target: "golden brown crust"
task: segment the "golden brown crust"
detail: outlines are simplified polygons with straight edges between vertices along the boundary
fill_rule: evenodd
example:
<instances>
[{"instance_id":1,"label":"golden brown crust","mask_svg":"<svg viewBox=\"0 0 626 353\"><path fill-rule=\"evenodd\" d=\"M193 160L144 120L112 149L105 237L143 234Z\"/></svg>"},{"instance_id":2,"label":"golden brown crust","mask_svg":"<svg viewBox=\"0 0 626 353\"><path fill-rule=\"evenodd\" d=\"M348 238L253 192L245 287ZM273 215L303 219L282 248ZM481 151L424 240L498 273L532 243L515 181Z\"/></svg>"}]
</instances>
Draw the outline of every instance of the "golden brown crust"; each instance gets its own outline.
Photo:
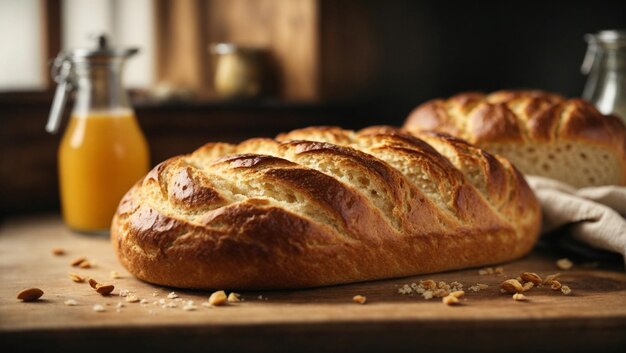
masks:
<instances>
[{"instance_id":1,"label":"golden brown crust","mask_svg":"<svg viewBox=\"0 0 626 353\"><path fill-rule=\"evenodd\" d=\"M540 91L500 91L489 94L475 93L462 93L447 99L434 99L419 106L411 112L402 128L412 133L423 131L438 131L457 136L488 150L492 146L531 146L535 144L553 145L570 143L595 148L600 148L613 156L619 165L618 180L614 180L613 184L626 184L626 127L617 117L603 115L591 104L580 99L566 99L558 95Z\"/></svg>"},{"instance_id":2,"label":"golden brown crust","mask_svg":"<svg viewBox=\"0 0 626 353\"><path fill-rule=\"evenodd\" d=\"M508 261L528 252L536 240L540 222L539 205L524 180L511 164L457 139L437 134L425 134L418 138L391 127L374 127L355 132L332 127L313 127L279 135L277 140L253 139L237 145L209 144L189 155L175 157L160 164L128 192L121 202L112 224L112 243L123 265L139 278L157 284L177 287L217 289L299 288L419 274Z\"/></svg>"}]
</instances>

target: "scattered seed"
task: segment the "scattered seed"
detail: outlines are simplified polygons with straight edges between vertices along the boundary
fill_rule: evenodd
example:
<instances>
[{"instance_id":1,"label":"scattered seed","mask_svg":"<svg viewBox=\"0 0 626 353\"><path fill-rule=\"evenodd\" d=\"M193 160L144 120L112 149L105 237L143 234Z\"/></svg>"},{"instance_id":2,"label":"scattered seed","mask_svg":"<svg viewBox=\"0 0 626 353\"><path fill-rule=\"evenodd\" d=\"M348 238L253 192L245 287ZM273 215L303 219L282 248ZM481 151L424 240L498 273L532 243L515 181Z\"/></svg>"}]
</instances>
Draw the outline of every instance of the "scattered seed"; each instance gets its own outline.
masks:
<instances>
[{"instance_id":1,"label":"scattered seed","mask_svg":"<svg viewBox=\"0 0 626 353\"><path fill-rule=\"evenodd\" d=\"M356 295L352 298L353 302L360 304L365 304L367 300L368 299L364 296L360 295Z\"/></svg>"},{"instance_id":2,"label":"scattered seed","mask_svg":"<svg viewBox=\"0 0 626 353\"><path fill-rule=\"evenodd\" d=\"M114 286L112 285L102 285L98 284L96 287L96 291L100 294L104 296L106 296L110 294L114 289Z\"/></svg>"},{"instance_id":3,"label":"scattered seed","mask_svg":"<svg viewBox=\"0 0 626 353\"><path fill-rule=\"evenodd\" d=\"M219 306L223 305L227 303L227 297L224 291L220 290L215 292L210 295L209 300L208 300L210 305L215 306Z\"/></svg>"},{"instance_id":4,"label":"scattered seed","mask_svg":"<svg viewBox=\"0 0 626 353\"><path fill-rule=\"evenodd\" d=\"M543 283L543 281L541 277L538 274L529 272L525 272L520 275L521 279L526 282L530 282L534 284L534 285L538 285Z\"/></svg>"},{"instance_id":5,"label":"scattered seed","mask_svg":"<svg viewBox=\"0 0 626 353\"><path fill-rule=\"evenodd\" d=\"M74 267L80 266L83 262L87 261L85 257L79 257L70 262L70 265Z\"/></svg>"},{"instance_id":6,"label":"scattered seed","mask_svg":"<svg viewBox=\"0 0 626 353\"><path fill-rule=\"evenodd\" d=\"M421 284L426 288L432 289L436 289L437 287L437 285L435 281L428 279L430 280L420 281L420 285Z\"/></svg>"},{"instance_id":7,"label":"scattered seed","mask_svg":"<svg viewBox=\"0 0 626 353\"><path fill-rule=\"evenodd\" d=\"M449 295L444 297L443 296L442 302L447 305L455 305L459 303L459 298L453 295Z\"/></svg>"},{"instance_id":8,"label":"scattered seed","mask_svg":"<svg viewBox=\"0 0 626 353\"><path fill-rule=\"evenodd\" d=\"M99 312L104 312L106 311L103 305L97 304L95 305L94 305L92 309L94 310L92 311Z\"/></svg>"},{"instance_id":9,"label":"scattered seed","mask_svg":"<svg viewBox=\"0 0 626 353\"><path fill-rule=\"evenodd\" d=\"M240 296L238 293L232 292L228 295L227 301L230 303L233 303L240 302Z\"/></svg>"},{"instance_id":10,"label":"scattered seed","mask_svg":"<svg viewBox=\"0 0 626 353\"><path fill-rule=\"evenodd\" d=\"M173 299L178 298L178 295L174 292L170 292L167 296L168 299Z\"/></svg>"},{"instance_id":11,"label":"scattered seed","mask_svg":"<svg viewBox=\"0 0 626 353\"><path fill-rule=\"evenodd\" d=\"M110 273L110 278L113 279L117 279L121 278L121 277L117 271L112 270Z\"/></svg>"},{"instance_id":12,"label":"scattered seed","mask_svg":"<svg viewBox=\"0 0 626 353\"><path fill-rule=\"evenodd\" d=\"M37 288L27 288L29 289L24 289L17 294L17 299L21 300L24 302L29 302L38 300L44 293L41 289Z\"/></svg>"},{"instance_id":13,"label":"scattered seed","mask_svg":"<svg viewBox=\"0 0 626 353\"><path fill-rule=\"evenodd\" d=\"M560 275L560 273L556 273L554 274L553 274L546 276L543 283L546 284L550 284L557 279Z\"/></svg>"},{"instance_id":14,"label":"scattered seed","mask_svg":"<svg viewBox=\"0 0 626 353\"><path fill-rule=\"evenodd\" d=\"M87 269L92 268L92 263L88 261L85 261L81 262L78 266L83 269Z\"/></svg>"},{"instance_id":15,"label":"scattered seed","mask_svg":"<svg viewBox=\"0 0 626 353\"><path fill-rule=\"evenodd\" d=\"M85 280L85 278L75 273L71 273L71 271L68 275L72 281L79 283L83 283Z\"/></svg>"},{"instance_id":16,"label":"scattered seed","mask_svg":"<svg viewBox=\"0 0 626 353\"><path fill-rule=\"evenodd\" d=\"M525 292L533 288L534 287L534 283L532 282L527 282L525 283L524 283L523 287L523 291Z\"/></svg>"},{"instance_id":17,"label":"scattered seed","mask_svg":"<svg viewBox=\"0 0 626 353\"><path fill-rule=\"evenodd\" d=\"M66 253L65 250L63 248L57 247L58 248L53 248L51 251L53 255L58 256L66 255L64 254Z\"/></svg>"},{"instance_id":18,"label":"scattered seed","mask_svg":"<svg viewBox=\"0 0 626 353\"><path fill-rule=\"evenodd\" d=\"M556 280L553 280L551 285L551 289L554 290L560 290L562 286L560 282Z\"/></svg>"},{"instance_id":19,"label":"scattered seed","mask_svg":"<svg viewBox=\"0 0 626 353\"><path fill-rule=\"evenodd\" d=\"M455 296L453 297L459 298L463 297L465 294L466 293L462 290L458 290L460 291L454 291L449 294L450 295Z\"/></svg>"},{"instance_id":20,"label":"scattered seed","mask_svg":"<svg viewBox=\"0 0 626 353\"><path fill-rule=\"evenodd\" d=\"M519 293L523 291L523 287L519 281L515 279L509 279L501 283L501 289L509 293Z\"/></svg>"},{"instance_id":21,"label":"scattered seed","mask_svg":"<svg viewBox=\"0 0 626 353\"><path fill-rule=\"evenodd\" d=\"M94 289L97 289L97 287L99 284L95 279L91 278L89 278L88 282L90 286Z\"/></svg>"}]
</instances>

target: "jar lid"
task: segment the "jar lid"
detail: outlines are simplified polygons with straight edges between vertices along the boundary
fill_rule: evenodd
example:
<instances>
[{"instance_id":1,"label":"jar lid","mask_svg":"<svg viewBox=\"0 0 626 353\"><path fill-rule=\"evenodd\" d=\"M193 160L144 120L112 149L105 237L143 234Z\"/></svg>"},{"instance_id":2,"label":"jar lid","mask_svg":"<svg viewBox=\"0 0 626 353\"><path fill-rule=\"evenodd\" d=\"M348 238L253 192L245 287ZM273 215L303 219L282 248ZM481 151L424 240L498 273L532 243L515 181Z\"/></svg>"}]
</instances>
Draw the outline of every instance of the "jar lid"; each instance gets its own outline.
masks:
<instances>
[{"instance_id":1,"label":"jar lid","mask_svg":"<svg viewBox=\"0 0 626 353\"><path fill-rule=\"evenodd\" d=\"M101 59L105 60L115 58L127 58L139 52L139 48L118 48L110 46L108 38L106 34L101 34L95 37L97 41L97 46L93 49L80 48L71 50L66 52L66 57L73 61L92 60L97 60Z\"/></svg>"},{"instance_id":2,"label":"jar lid","mask_svg":"<svg viewBox=\"0 0 626 353\"><path fill-rule=\"evenodd\" d=\"M613 46L626 46L626 30L604 30L594 33L596 34L586 34L584 37L587 42L591 44L599 44Z\"/></svg>"},{"instance_id":3,"label":"jar lid","mask_svg":"<svg viewBox=\"0 0 626 353\"><path fill-rule=\"evenodd\" d=\"M245 46L240 45L233 43L228 43L222 42L224 43L215 43L210 45L209 49L211 53L221 55L237 53L247 53L245 54L252 53L250 54L257 53L261 53L265 52L265 49L261 47Z\"/></svg>"}]
</instances>

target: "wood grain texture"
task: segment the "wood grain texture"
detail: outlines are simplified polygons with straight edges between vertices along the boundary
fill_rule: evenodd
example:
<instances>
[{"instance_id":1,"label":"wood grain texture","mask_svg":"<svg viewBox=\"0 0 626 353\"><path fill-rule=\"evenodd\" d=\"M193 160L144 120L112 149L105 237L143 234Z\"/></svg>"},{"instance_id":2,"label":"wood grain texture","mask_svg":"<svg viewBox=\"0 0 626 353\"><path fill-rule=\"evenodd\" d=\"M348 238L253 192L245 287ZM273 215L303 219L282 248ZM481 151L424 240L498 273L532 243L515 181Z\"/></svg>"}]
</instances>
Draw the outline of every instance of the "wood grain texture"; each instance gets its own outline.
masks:
<instances>
[{"instance_id":1,"label":"wood grain texture","mask_svg":"<svg viewBox=\"0 0 626 353\"><path fill-rule=\"evenodd\" d=\"M318 46L318 29L317 0L296 0L292 1L270 0L259 1L253 0L210 0L207 6L207 23L205 27L207 39L210 43L231 42L239 45L266 48L279 69L281 92L281 97L292 100L312 100L318 97L318 73L319 69Z\"/></svg>"},{"instance_id":2,"label":"wood grain texture","mask_svg":"<svg viewBox=\"0 0 626 353\"><path fill-rule=\"evenodd\" d=\"M166 82L179 87L201 91L207 86L208 57L205 34L202 28L206 20L205 15L206 0L192 0L170 1L156 0L155 4L156 28L156 41L157 77L159 81Z\"/></svg>"},{"instance_id":3,"label":"wood grain texture","mask_svg":"<svg viewBox=\"0 0 626 353\"><path fill-rule=\"evenodd\" d=\"M455 349L488 351L548 351L557 349L570 352L591 351L618 351L626 346L626 276L621 268L590 269L579 266L562 274L562 282L571 286L574 294L568 297L543 287L527 292L530 302L514 302L509 295L500 294L497 286L506 276L480 276L475 269L415 277L294 291L243 292L243 303L210 309L200 306L197 311L183 311L179 303L178 308L163 308L151 302L165 297L172 289L153 286L134 279L116 261L107 239L73 234L64 228L57 217L15 219L3 225L0 231L0 272L3 285L0 289L0 341L12 350L45 347L51 350L84 351L87 344L96 350L134 351L141 346L155 352L176 349L180 351L208 347L216 351L333 351L362 351L393 350L402 351ZM476 293L470 291L460 307L447 307L438 300L397 294L397 286L428 278L450 282L459 280L467 287L478 282L490 284L490 289ZM121 289L133 290L140 298L147 298L150 304L128 303L117 313L114 306L123 298L116 296L102 297L84 283L73 283L66 272L74 272L116 285L115 294ZM559 255L537 252L525 259L504 265L506 275L515 277L522 271L533 271L543 275L558 272L554 263ZM21 303L15 299L16 292L27 287L38 287L44 290L43 300L33 303ZM68 263L79 255L98 262L93 269L73 269ZM207 300L209 292L176 291L182 298L199 304ZM367 296L367 305L354 304L351 299L356 294ZM52 256L52 247L63 247L68 253L64 256ZM123 277L114 281L108 279L111 270L117 270ZM98 314L91 309L94 304L103 304L106 311ZM75 299L80 305L71 307L63 304L66 299Z\"/></svg>"}]
</instances>

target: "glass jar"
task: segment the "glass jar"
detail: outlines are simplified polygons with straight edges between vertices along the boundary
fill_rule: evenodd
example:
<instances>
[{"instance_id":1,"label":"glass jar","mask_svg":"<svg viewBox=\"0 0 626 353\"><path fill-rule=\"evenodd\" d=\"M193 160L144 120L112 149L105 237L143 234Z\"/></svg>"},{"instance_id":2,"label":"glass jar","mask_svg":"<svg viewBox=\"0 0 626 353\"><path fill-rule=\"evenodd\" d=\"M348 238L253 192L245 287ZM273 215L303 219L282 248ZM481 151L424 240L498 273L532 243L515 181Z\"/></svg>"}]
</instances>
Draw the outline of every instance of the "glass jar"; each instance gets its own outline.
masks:
<instances>
[{"instance_id":1,"label":"glass jar","mask_svg":"<svg viewBox=\"0 0 626 353\"><path fill-rule=\"evenodd\" d=\"M260 48L246 47L239 46L231 43L219 43L211 46L210 50L213 55L214 61L214 68L213 87L218 96L225 98L255 98L265 94L268 88L267 73L267 64L266 51Z\"/></svg>"},{"instance_id":2,"label":"glass jar","mask_svg":"<svg viewBox=\"0 0 626 353\"><path fill-rule=\"evenodd\" d=\"M588 44L587 52L581 68L582 73L589 75L583 93L583 97L593 103L604 114L611 114L619 116L626 124L626 30L607 30L592 34L588 34L584 37Z\"/></svg>"},{"instance_id":3,"label":"glass jar","mask_svg":"<svg viewBox=\"0 0 626 353\"><path fill-rule=\"evenodd\" d=\"M61 54L54 60L53 75L58 84L47 127L48 132L55 133L58 129L63 108L69 93L75 90L75 101L69 122L61 141L58 152L58 161L61 203L64 222L73 230L89 233L108 233L110 222L120 200L126 191L147 172L149 167L149 156L148 147L122 84L122 72L126 59L137 53L138 49L113 49L108 46L106 37L100 35L96 50L80 49Z\"/></svg>"}]
</instances>

